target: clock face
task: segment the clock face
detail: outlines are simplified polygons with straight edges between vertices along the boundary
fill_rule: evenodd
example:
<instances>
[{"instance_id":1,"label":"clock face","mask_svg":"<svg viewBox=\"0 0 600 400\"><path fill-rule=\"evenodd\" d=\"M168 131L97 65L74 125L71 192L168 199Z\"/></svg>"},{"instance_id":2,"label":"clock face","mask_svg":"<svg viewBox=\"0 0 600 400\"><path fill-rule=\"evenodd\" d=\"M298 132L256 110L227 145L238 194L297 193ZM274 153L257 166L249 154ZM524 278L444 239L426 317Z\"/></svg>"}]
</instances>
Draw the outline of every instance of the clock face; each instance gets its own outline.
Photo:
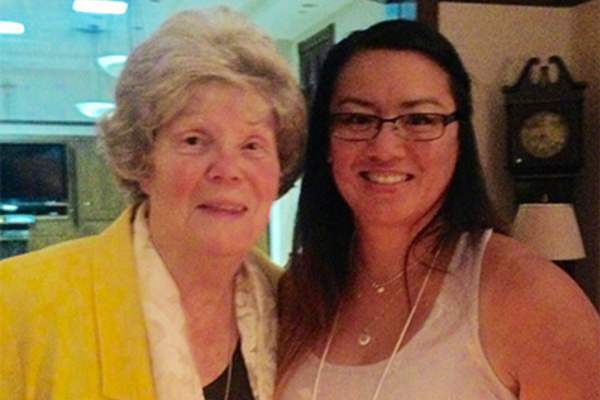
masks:
<instances>
[{"instance_id":1,"label":"clock face","mask_svg":"<svg viewBox=\"0 0 600 400\"><path fill-rule=\"evenodd\" d=\"M526 152L535 158L546 159L553 157L562 151L567 144L569 133L568 124L561 115L553 112L545 111L541 111L526 119L519 132L521 144Z\"/></svg>"}]
</instances>

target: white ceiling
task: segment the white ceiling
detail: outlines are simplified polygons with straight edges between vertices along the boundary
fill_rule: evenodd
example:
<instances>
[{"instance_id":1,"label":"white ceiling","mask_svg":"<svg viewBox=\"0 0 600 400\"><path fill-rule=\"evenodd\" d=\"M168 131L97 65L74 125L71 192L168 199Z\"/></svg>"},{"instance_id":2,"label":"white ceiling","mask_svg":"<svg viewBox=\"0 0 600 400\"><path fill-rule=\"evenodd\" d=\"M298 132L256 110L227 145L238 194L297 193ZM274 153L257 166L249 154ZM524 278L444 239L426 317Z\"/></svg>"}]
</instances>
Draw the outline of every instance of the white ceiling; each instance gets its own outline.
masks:
<instances>
[{"instance_id":1,"label":"white ceiling","mask_svg":"<svg viewBox=\"0 0 600 400\"><path fill-rule=\"evenodd\" d=\"M243 11L277 40L295 40L307 29L325 19L332 13L354 2L353 0L129 0L130 5L127 13L123 15L103 15L78 13L72 10L72 0L0 0L0 20L9 20L21 22L25 25L25 34L20 36L0 35L0 67L16 66L48 68L57 64L64 68L78 66L77 61L93 56L93 53L126 52L145 38L170 15L177 11L190 8L202 8L223 4Z\"/></svg>"},{"instance_id":2,"label":"white ceiling","mask_svg":"<svg viewBox=\"0 0 600 400\"><path fill-rule=\"evenodd\" d=\"M108 54L127 54L131 48L143 41L152 31L170 15L179 10L224 4L243 11L274 38L282 43L299 41L313 26L323 25L332 13L356 3L369 2L373 0L129 0L129 9L125 15L102 15L77 13L72 8L72 0L0 0L0 20L22 22L25 26L25 33L21 35L0 35L0 120L83 120L72 109L73 100L65 93L70 90L79 93L82 97L85 90L73 89L73 85L67 81L69 74L79 74L79 81L83 80L90 86L110 84L110 76L97 77L96 57ZM29 112L25 115L19 111L37 99L43 99L43 111ZM64 116L56 116L56 103L65 99L64 109L69 108ZM103 97L110 97L110 90L103 90ZM51 82L50 76L55 77Z\"/></svg>"}]
</instances>

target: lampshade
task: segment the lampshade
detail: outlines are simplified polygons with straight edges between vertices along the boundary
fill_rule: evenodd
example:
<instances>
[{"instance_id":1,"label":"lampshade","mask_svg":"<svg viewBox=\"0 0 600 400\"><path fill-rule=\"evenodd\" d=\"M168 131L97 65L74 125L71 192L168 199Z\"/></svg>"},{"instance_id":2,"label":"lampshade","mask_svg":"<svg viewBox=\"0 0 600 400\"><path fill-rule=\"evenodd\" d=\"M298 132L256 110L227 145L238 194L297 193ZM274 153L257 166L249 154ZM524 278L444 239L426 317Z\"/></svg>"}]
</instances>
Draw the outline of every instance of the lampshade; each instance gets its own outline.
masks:
<instances>
[{"instance_id":1,"label":"lampshade","mask_svg":"<svg viewBox=\"0 0 600 400\"><path fill-rule=\"evenodd\" d=\"M529 203L520 205L514 222L513 233L515 238L531 246L548 259L558 261L581 259L585 257L585 252L580 232L572 204L560 203Z\"/></svg>"}]
</instances>

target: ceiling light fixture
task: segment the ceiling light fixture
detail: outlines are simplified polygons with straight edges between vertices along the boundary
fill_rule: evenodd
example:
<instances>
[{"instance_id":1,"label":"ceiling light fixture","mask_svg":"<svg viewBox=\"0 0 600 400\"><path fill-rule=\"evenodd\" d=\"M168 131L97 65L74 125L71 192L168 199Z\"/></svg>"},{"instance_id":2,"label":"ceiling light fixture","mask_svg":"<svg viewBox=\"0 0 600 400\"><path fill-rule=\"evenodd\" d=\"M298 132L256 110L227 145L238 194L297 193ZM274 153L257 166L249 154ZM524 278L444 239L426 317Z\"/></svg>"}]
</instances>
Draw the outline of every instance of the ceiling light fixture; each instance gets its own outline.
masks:
<instances>
[{"instance_id":1,"label":"ceiling light fixture","mask_svg":"<svg viewBox=\"0 0 600 400\"><path fill-rule=\"evenodd\" d=\"M0 210L7 212L13 212L18 210L18 206L14 204L0 204Z\"/></svg>"},{"instance_id":2,"label":"ceiling light fixture","mask_svg":"<svg viewBox=\"0 0 600 400\"><path fill-rule=\"evenodd\" d=\"M25 29L23 24L17 22L5 21L0 21L0 34L7 34L20 35L24 33Z\"/></svg>"},{"instance_id":3,"label":"ceiling light fixture","mask_svg":"<svg viewBox=\"0 0 600 400\"><path fill-rule=\"evenodd\" d=\"M128 7L128 3L124 1L100 0L75 0L73 4L73 10L84 13L109 14L124 14Z\"/></svg>"},{"instance_id":4,"label":"ceiling light fixture","mask_svg":"<svg viewBox=\"0 0 600 400\"><path fill-rule=\"evenodd\" d=\"M117 78L122 70L124 66L127 59L127 55L107 55L98 57L96 61L101 68L112 77Z\"/></svg>"},{"instance_id":5,"label":"ceiling light fixture","mask_svg":"<svg viewBox=\"0 0 600 400\"><path fill-rule=\"evenodd\" d=\"M81 102L75 104L76 108L84 115L89 118L94 119L99 119L107 113L113 110L115 106L114 103L106 102Z\"/></svg>"}]
</instances>

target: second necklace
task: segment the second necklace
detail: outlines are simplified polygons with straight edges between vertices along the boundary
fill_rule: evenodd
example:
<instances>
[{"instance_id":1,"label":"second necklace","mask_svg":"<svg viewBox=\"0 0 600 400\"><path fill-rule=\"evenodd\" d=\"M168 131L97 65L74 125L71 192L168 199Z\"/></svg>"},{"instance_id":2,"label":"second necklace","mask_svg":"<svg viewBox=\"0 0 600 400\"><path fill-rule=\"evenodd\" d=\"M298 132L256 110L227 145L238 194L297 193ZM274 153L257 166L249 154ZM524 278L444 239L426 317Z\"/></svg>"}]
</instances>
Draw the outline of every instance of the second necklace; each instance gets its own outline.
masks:
<instances>
[{"instance_id":1,"label":"second necklace","mask_svg":"<svg viewBox=\"0 0 600 400\"><path fill-rule=\"evenodd\" d=\"M404 286L400 286L395 292L391 294L388 300L370 320L368 323L364 324L358 336L357 341L359 346L364 347L372 343L373 339L373 335L371 333L371 327L376 323L382 319L393 302L404 288ZM417 261L393 275L393 276L382 283L378 283L365 271L364 275L368 278L370 286L376 295L381 295L385 293L388 285L397 280L420 263L418 260ZM354 298L358 300L364 297L362 293L359 292Z\"/></svg>"},{"instance_id":2,"label":"second necklace","mask_svg":"<svg viewBox=\"0 0 600 400\"><path fill-rule=\"evenodd\" d=\"M380 394L384 382L390 370L395 357L404 341L405 338L426 288L432 272L442 249L440 247L434 255L433 260L425 277L417 295L415 302L410 311L404 326L399 335L393 350L389 358L385 369L380 378L376 389L371 400L377 400ZM340 313L337 311L324 351L321 357L312 392L312 400L317 400L319 384L322 374L338 323Z\"/></svg>"}]
</instances>

